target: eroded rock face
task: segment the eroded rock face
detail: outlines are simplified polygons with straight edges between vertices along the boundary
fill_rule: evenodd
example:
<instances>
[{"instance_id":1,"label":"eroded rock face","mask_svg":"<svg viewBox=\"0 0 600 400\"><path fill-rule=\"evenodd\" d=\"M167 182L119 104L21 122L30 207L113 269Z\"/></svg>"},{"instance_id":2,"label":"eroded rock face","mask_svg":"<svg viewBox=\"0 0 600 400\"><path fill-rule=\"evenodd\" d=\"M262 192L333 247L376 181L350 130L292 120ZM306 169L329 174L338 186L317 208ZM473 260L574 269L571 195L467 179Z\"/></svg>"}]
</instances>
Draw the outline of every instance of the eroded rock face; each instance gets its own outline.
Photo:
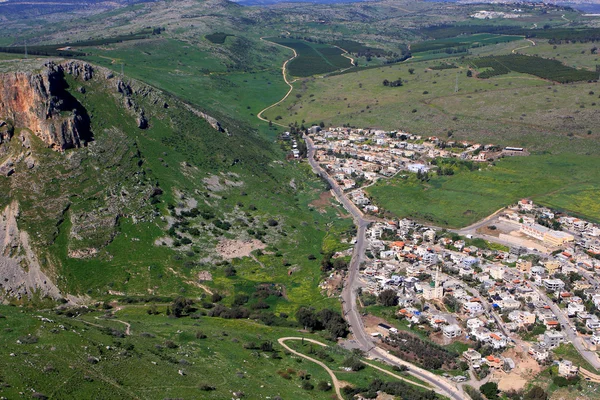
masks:
<instances>
[{"instance_id":1,"label":"eroded rock face","mask_svg":"<svg viewBox=\"0 0 600 400\"><path fill-rule=\"evenodd\" d=\"M84 80L92 79L93 69L89 64L79 62L69 62L63 65L57 65L53 63L47 63L40 73L22 72L5 73L0 75L0 118L10 119L15 127L21 127L29 129L50 147L59 150L80 147L91 139L89 118L85 109L75 98L66 91L67 85L64 79L65 71Z\"/></svg>"},{"instance_id":2,"label":"eroded rock face","mask_svg":"<svg viewBox=\"0 0 600 400\"><path fill-rule=\"evenodd\" d=\"M31 247L28 234L18 228L17 219L19 212L19 207L17 203L13 202L0 211L0 300L4 297L18 297L29 296L36 291L43 296L48 296L55 299L61 298L61 292L41 269L37 257ZM24 264L28 268L23 268Z\"/></svg>"}]
</instances>

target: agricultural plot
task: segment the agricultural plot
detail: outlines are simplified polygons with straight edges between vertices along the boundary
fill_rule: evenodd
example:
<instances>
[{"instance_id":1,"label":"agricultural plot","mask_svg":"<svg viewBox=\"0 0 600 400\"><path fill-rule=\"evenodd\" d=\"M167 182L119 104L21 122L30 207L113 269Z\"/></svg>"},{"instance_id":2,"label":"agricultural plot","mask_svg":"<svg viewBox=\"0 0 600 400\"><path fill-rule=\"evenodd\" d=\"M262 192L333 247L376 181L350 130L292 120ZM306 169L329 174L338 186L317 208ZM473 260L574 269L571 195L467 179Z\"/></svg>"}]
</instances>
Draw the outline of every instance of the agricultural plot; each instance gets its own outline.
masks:
<instances>
[{"instance_id":1,"label":"agricultural plot","mask_svg":"<svg viewBox=\"0 0 600 400\"><path fill-rule=\"evenodd\" d=\"M479 78L484 79L507 74L512 71L534 75L541 78L561 83L594 80L598 77L595 72L584 70L580 70L567 66L556 60L545 59L540 57L511 54L512 55L493 56L474 59L469 62L472 66L479 69L488 68L478 74Z\"/></svg>"},{"instance_id":2,"label":"agricultural plot","mask_svg":"<svg viewBox=\"0 0 600 400\"><path fill-rule=\"evenodd\" d=\"M522 39L522 37L513 35L500 35L485 33L463 36L452 38L441 39L416 43L411 45L411 53L436 52L444 52L450 54L460 52L465 52L470 48L509 42Z\"/></svg>"},{"instance_id":3,"label":"agricultural plot","mask_svg":"<svg viewBox=\"0 0 600 400\"><path fill-rule=\"evenodd\" d=\"M339 40L332 43L335 46L337 46L347 51L347 52L355 54L359 56L373 56L378 57L387 55L389 53L386 51L378 48L374 48L352 40Z\"/></svg>"},{"instance_id":4,"label":"agricultural plot","mask_svg":"<svg viewBox=\"0 0 600 400\"><path fill-rule=\"evenodd\" d=\"M221 32L216 32L216 33L205 35L205 38L214 44L221 44L225 43L226 38L230 36L235 36L233 35Z\"/></svg>"},{"instance_id":5,"label":"agricultural plot","mask_svg":"<svg viewBox=\"0 0 600 400\"><path fill-rule=\"evenodd\" d=\"M27 49L23 46L0 47L0 53L25 54L43 56L75 57L86 56L83 51L71 49L71 47L75 47L79 48L84 47L101 46L129 41L147 39L154 35L160 34L161 30L158 28L154 29L148 28L137 33L133 33L126 35L121 35L109 38L88 40L50 45L40 45L28 46Z\"/></svg>"},{"instance_id":6,"label":"agricultural plot","mask_svg":"<svg viewBox=\"0 0 600 400\"><path fill-rule=\"evenodd\" d=\"M288 64L288 72L293 76L304 77L331 72L341 69L351 67L352 65L349 59L343 56L344 52L338 48L330 45L312 43L296 39L286 38L275 38L269 40L293 49L297 52L298 56Z\"/></svg>"}]
</instances>

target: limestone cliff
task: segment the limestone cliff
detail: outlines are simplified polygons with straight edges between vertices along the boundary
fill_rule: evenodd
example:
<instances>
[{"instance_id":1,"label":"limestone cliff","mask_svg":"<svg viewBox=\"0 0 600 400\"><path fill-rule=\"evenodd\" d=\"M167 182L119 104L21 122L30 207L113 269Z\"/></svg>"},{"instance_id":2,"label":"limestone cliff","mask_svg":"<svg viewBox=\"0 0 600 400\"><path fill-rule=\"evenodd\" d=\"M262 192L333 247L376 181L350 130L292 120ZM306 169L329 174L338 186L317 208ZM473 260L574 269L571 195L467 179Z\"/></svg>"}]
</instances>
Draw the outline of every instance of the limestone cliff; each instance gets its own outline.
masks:
<instances>
[{"instance_id":1,"label":"limestone cliff","mask_svg":"<svg viewBox=\"0 0 600 400\"><path fill-rule=\"evenodd\" d=\"M60 65L49 62L44 67L41 72L13 72L0 74L0 118L11 120L14 126L20 128L27 128L43 140L49 147L59 150L83 146L90 139L90 128L89 119L85 110L66 90L67 86L64 77L65 72L86 80L92 78L92 67L84 63L71 62Z\"/></svg>"}]
</instances>

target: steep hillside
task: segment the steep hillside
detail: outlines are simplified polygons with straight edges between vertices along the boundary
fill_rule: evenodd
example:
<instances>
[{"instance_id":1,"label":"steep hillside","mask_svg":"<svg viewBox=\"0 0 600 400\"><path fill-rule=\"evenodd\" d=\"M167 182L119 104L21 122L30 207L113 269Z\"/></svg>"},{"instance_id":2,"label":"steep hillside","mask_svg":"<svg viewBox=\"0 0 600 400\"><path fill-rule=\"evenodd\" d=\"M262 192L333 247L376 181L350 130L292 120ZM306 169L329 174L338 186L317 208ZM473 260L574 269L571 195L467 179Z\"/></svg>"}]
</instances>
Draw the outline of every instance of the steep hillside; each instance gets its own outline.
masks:
<instances>
[{"instance_id":1,"label":"steep hillside","mask_svg":"<svg viewBox=\"0 0 600 400\"><path fill-rule=\"evenodd\" d=\"M46 62L23 71L3 74L0 107L3 122L0 151L0 206L3 211L0 233L3 245L0 266L2 276L11 276L1 287L8 299L36 292L56 298L69 295L94 298L113 296L200 294L212 286L226 294L254 290L255 285L278 281L291 267L302 271L297 277L311 276L310 280L298 286L298 300L312 296L316 291L318 260L308 261L305 254L288 252L294 246L307 246L307 251L318 255L324 233L311 220L327 221L327 215L311 216L306 195L312 185L318 194L320 184L311 176L278 160L283 156L261 137L232 120L218 121L199 110L144 84L114 74L109 70L78 61ZM238 258L232 261L228 249L246 246L249 252L232 255L240 257L269 244L285 259L266 267L262 261ZM240 263L235 281L226 278L223 269L232 263ZM261 264L272 271L244 277ZM294 289L287 294L294 298Z\"/></svg>"}]
</instances>

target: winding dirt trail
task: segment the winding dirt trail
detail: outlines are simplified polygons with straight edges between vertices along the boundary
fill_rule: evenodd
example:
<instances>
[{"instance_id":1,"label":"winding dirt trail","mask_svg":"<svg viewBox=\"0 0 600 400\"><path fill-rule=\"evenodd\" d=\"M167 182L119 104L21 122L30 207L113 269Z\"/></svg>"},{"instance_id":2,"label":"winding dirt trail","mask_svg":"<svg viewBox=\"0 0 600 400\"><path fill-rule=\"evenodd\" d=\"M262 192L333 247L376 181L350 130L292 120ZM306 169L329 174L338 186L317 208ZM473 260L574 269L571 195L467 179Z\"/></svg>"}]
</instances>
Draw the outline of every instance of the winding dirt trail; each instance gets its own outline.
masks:
<instances>
[{"instance_id":1,"label":"winding dirt trail","mask_svg":"<svg viewBox=\"0 0 600 400\"><path fill-rule=\"evenodd\" d=\"M293 48L277 43L266 40L263 36L259 40L272 44L288 49L293 51L293 56L285 61L282 66L282 73L285 83L289 86L289 90L283 98L277 102L265 108L258 113L256 117L263 121L268 122L270 121L262 116L263 113L272 108L280 104L287 99L293 90L293 85L291 84L297 80L289 81L286 72L287 64L298 56L297 52ZM271 123L282 127L286 127L285 125L275 122L271 121Z\"/></svg>"},{"instance_id":2,"label":"winding dirt trail","mask_svg":"<svg viewBox=\"0 0 600 400\"><path fill-rule=\"evenodd\" d=\"M536 44L533 40L529 39L523 39L531 43L531 45L524 46L516 48L512 50L512 54L514 54L518 51L517 50L525 49L534 46L536 46Z\"/></svg>"},{"instance_id":3,"label":"winding dirt trail","mask_svg":"<svg viewBox=\"0 0 600 400\"><path fill-rule=\"evenodd\" d=\"M259 119L266 122L270 122L275 125L286 128L287 126L267 119L263 117L263 113L272 108L280 104L286 100L293 91L293 83L299 79L289 80L286 71L288 63L295 59L298 55L296 51L292 48L281 44L270 41L261 36L260 40L272 44L291 50L294 54L293 56L285 61L282 66L282 72L283 78L285 82L289 87L288 91L282 99L260 111L257 115ZM339 71L342 72L354 67L355 59L344 49L338 46L335 46L344 52L342 56L350 60L352 65L349 67ZM327 74L320 76L320 78L324 78Z\"/></svg>"},{"instance_id":4,"label":"winding dirt trail","mask_svg":"<svg viewBox=\"0 0 600 400\"><path fill-rule=\"evenodd\" d=\"M131 324L127 322L121 320L117 320L115 319L114 321L124 324L126 328L125 331L125 335L130 336L131 334Z\"/></svg>"},{"instance_id":5,"label":"winding dirt trail","mask_svg":"<svg viewBox=\"0 0 600 400\"><path fill-rule=\"evenodd\" d=\"M307 338L295 337L284 337L278 339L279 344L287 350L292 353L308 360L317 364L325 369L331 377L333 385L337 395L338 399L343 400L340 383L332 370L326 365L320 361L305 355L292 349L284 343L285 341L292 340L302 340L307 341L327 348L327 345L315 340Z\"/></svg>"}]
</instances>

